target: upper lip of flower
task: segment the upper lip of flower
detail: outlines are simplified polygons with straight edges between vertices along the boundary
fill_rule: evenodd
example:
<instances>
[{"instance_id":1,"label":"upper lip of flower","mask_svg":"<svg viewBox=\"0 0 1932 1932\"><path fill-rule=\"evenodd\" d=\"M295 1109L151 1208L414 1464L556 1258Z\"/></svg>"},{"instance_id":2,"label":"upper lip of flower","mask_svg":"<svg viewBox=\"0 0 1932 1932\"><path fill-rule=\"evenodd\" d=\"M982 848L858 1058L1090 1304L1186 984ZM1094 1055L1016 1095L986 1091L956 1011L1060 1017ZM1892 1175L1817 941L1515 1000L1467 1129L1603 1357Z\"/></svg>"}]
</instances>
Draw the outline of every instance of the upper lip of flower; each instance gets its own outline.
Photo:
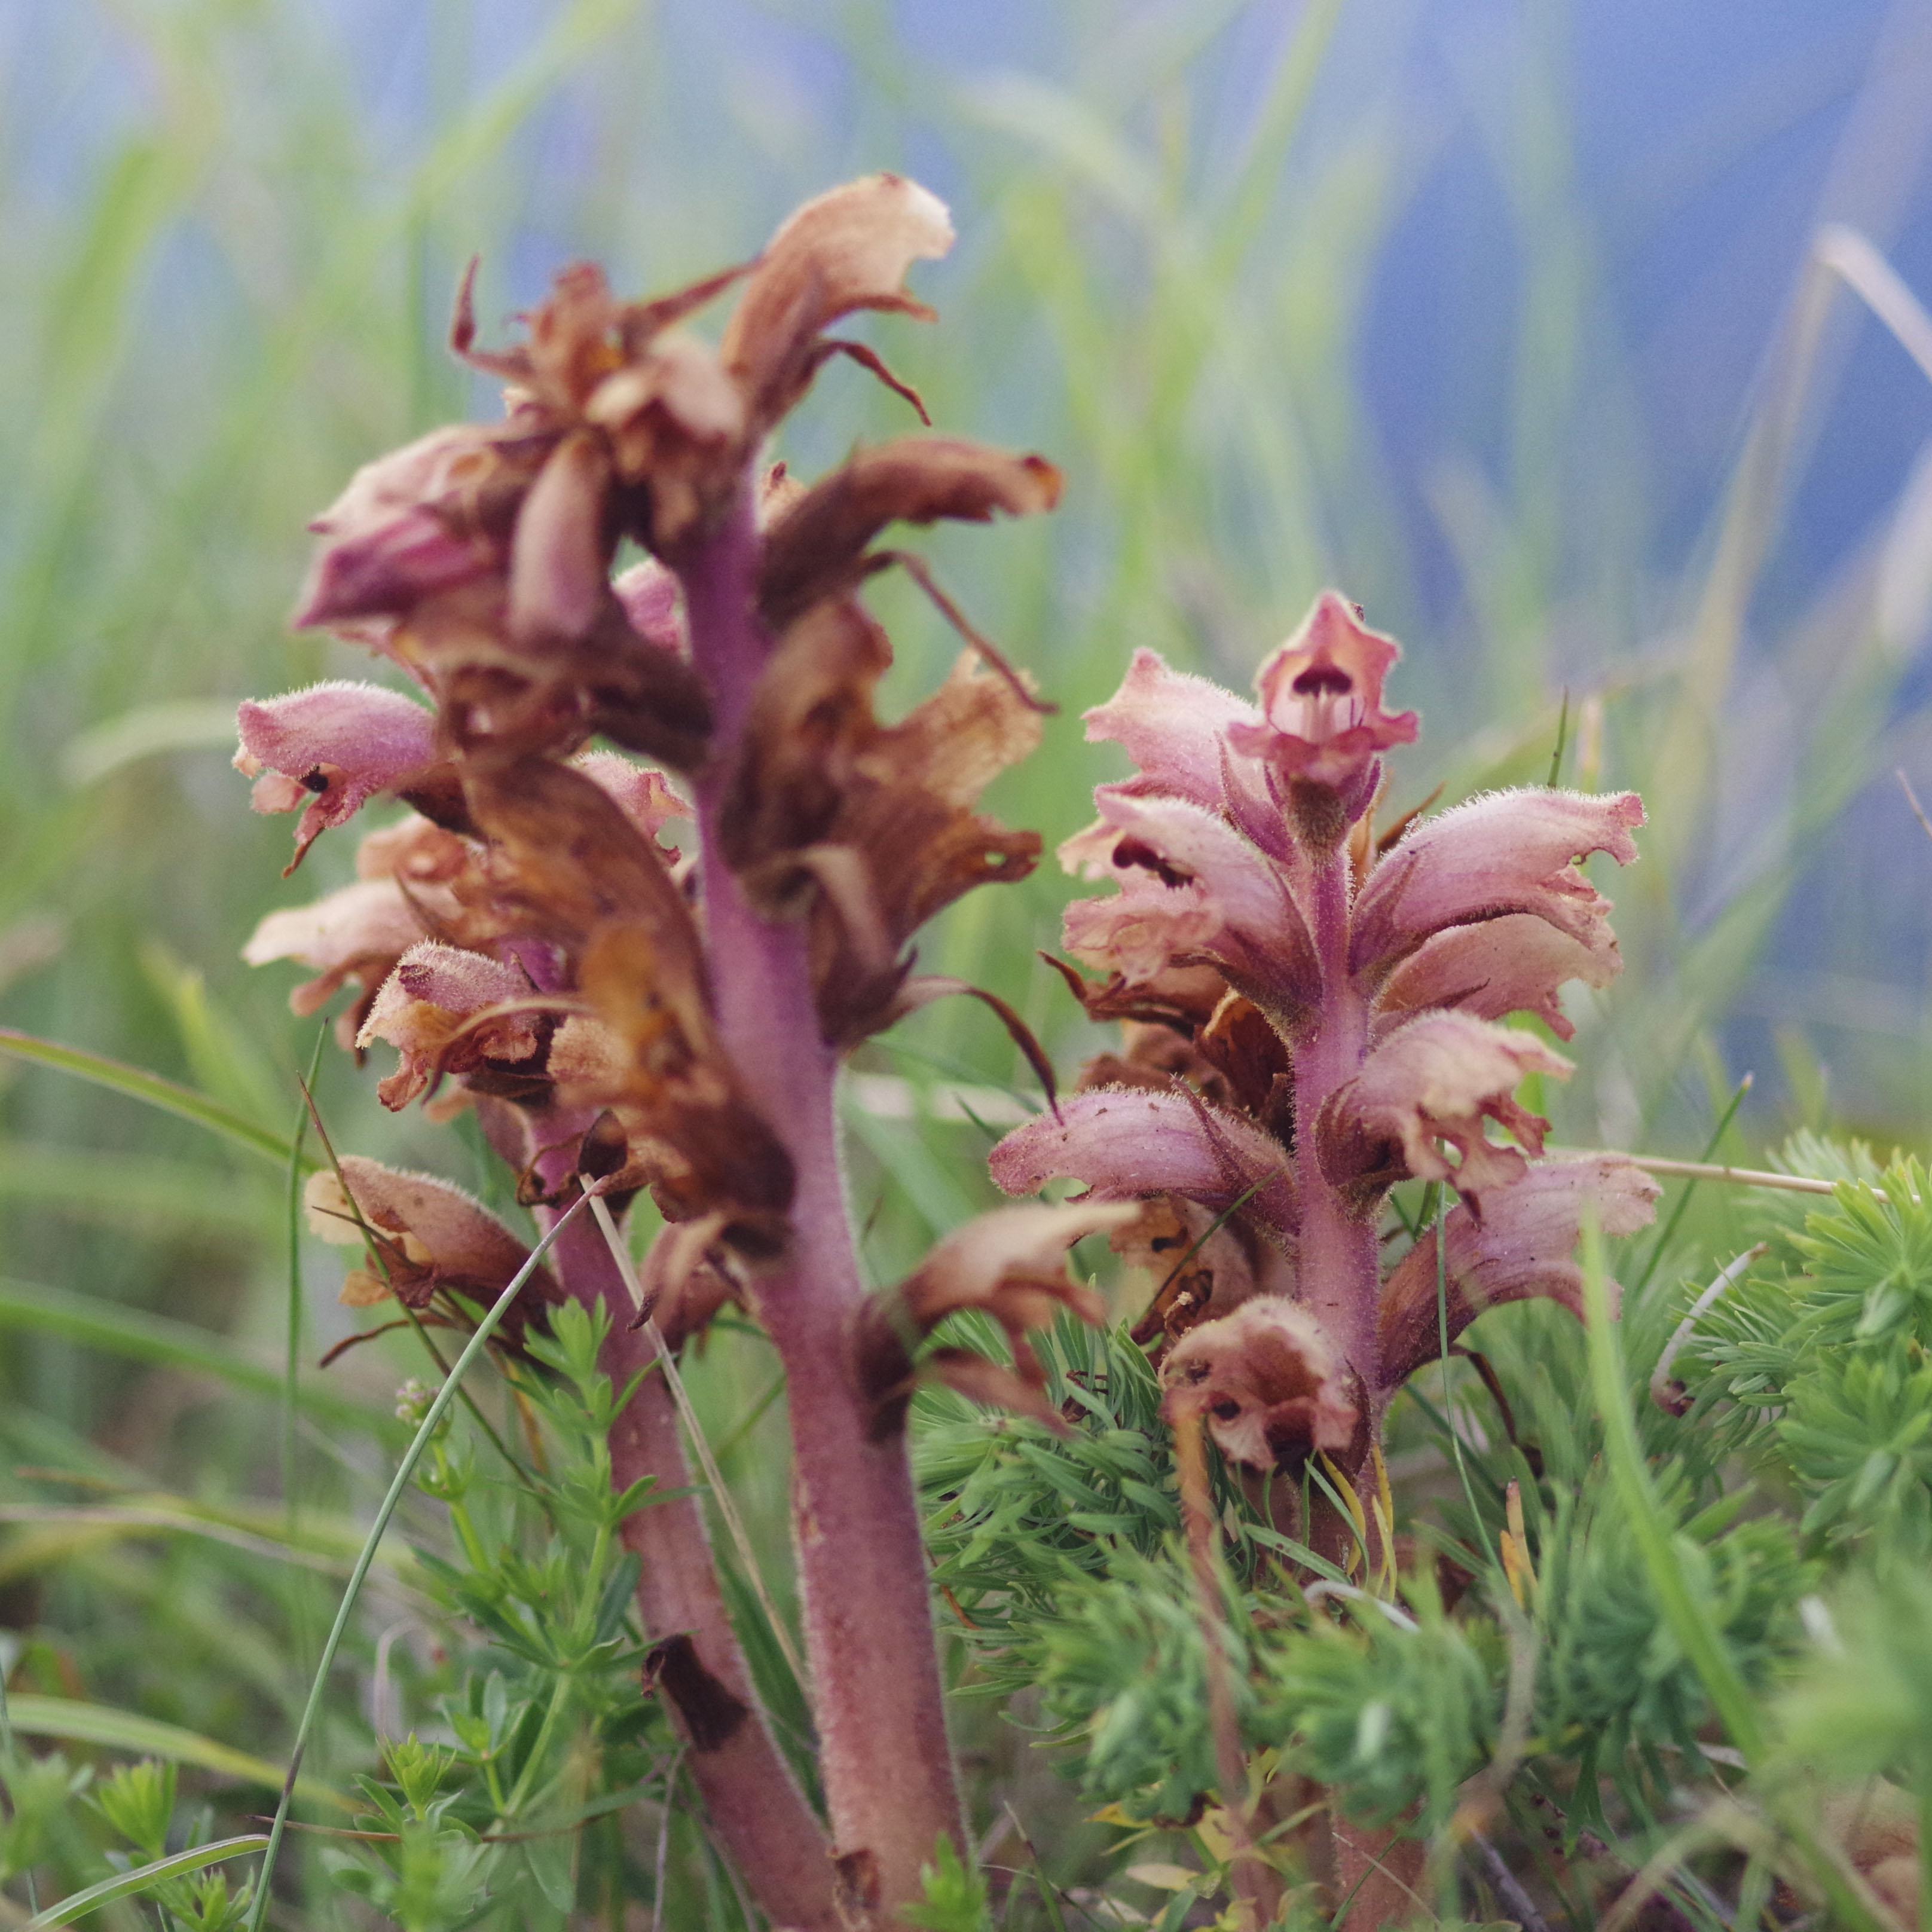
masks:
<instances>
[{"instance_id":1,"label":"upper lip of flower","mask_svg":"<svg viewBox=\"0 0 1932 1932\"><path fill-rule=\"evenodd\" d=\"M1415 739L1418 726L1416 713L1388 714L1382 708L1382 683L1400 652L1394 641L1365 628L1355 608L1333 590L1323 592L1299 630L1268 659L1256 676L1264 722L1231 726L1228 740L1237 750L1264 760L1283 776L1340 790L1360 779L1381 750Z\"/></svg>"}]
</instances>

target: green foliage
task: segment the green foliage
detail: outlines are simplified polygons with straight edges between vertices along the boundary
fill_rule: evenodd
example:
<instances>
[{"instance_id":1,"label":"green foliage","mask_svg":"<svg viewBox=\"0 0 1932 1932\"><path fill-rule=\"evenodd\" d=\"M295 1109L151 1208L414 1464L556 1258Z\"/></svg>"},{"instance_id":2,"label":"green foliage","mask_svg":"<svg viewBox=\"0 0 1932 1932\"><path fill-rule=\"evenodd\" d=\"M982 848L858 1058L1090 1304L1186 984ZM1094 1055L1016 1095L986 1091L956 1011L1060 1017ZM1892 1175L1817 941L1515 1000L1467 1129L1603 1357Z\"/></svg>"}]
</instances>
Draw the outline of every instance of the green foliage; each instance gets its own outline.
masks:
<instances>
[{"instance_id":1,"label":"green foliage","mask_svg":"<svg viewBox=\"0 0 1932 1932\"><path fill-rule=\"evenodd\" d=\"M1920 1163L1901 1158L1875 1177L1840 1181L1829 1206L1807 1213L1801 1226L1772 1229L1768 1257L1702 1316L1679 1362L1701 1367L1696 1416L1710 1417L1716 1436L1748 1452L1771 1480L1787 1482L1805 1501L1802 1525L1808 1534L1914 1552L1932 1550L1932 1208Z\"/></svg>"},{"instance_id":2,"label":"green foliage","mask_svg":"<svg viewBox=\"0 0 1932 1932\"><path fill-rule=\"evenodd\" d=\"M1337 1790L1348 1811L1386 1824L1414 1808L1430 1830L1445 1823L1462 1782L1480 1769L1492 1751L1502 1705L1504 1653L1502 1634L1491 1618L1451 1619L1425 1581L1409 1592L1416 1618L1393 1618L1382 1604L1349 1603L1346 1624L1317 1614L1303 1628L1285 1631L1261 1650L1264 1687L1257 1730L1261 1736L1289 1738L1284 1755L1288 1765Z\"/></svg>"},{"instance_id":3,"label":"green foliage","mask_svg":"<svg viewBox=\"0 0 1932 1932\"><path fill-rule=\"evenodd\" d=\"M1662 1772L1656 1750L1665 1744L1700 1762L1699 1732L1710 1714L1704 1690L1648 1585L1630 1523L1600 1471L1580 1490L1562 1492L1533 1535L1538 1570L1532 1608L1540 1650L1537 1673L1536 1726L1548 1750L1611 1776L1627 1798L1640 1805L1671 1789L1678 1774ZM1676 1472L1660 1484L1660 1503L1676 1526L1672 1544L1688 1588L1720 1632L1732 1662L1754 1689L1768 1684L1797 1638L1796 1604L1815 1576L1800 1559L1792 1526L1773 1516L1738 1522L1745 1496L1730 1494L1690 1514L1688 1482Z\"/></svg>"},{"instance_id":4,"label":"green foliage","mask_svg":"<svg viewBox=\"0 0 1932 1932\"><path fill-rule=\"evenodd\" d=\"M922 1868L923 1894L921 1901L901 1912L905 1923L924 1932L988 1932L988 1894L983 1876L961 1860L949 1836L940 1838L934 1864Z\"/></svg>"},{"instance_id":5,"label":"green foliage","mask_svg":"<svg viewBox=\"0 0 1932 1932\"><path fill-rule=\"evenodd\" d=\"M176 1770L173 1763L149 1760L123 1767L95 1786L92 1800L112 1828L151 1861L164 1856L176 1802Z\"/></svg>"},{"instance_id":6,"label":"green foliage","mask_svg":"<svg viewBox=\"0 0 1932 1932\"><path fill-rule=\"evenodd\" d=\"M536 1370L515 1372L516 1386L544 1421L548 1466L512 1495L509 1523L520 1534L492 1539L479 1520L479 1504L500 1511L506 1499L478 1477L475 1443L450 1429L434 1438L418 1486L448 1510L458 1559L423 1552L421 1559L443 1605L482 1633L484 1644L453 1654L440 1686L425 1682L419 1693L455 1742L425 1746L413 1735L388 1750L387 1780L358 1779L377 1829L394 1833L395 1842L329 1854L334 1881L413 1932L451 1932L459 1925L548 1924L577 1909L580 1889L614 1877L579 1872L580 1828L635 1797L665 1760L666 1740L654 1709L636 1699L642 1648L632 1617L638 1562L617 1540L624 1520L656 1499L648 1482L613 1490L608 1432L637 1386L616 1390L597 1364L610 1317L570 1303L553 1311L550 1333L525 1337Z\"/></svg>"},{"instance_id":7,"label":"green foliage","mask_svg":"<svg viewBox=\"0 0 1932 1932\"><path fill-rule=\"evenodd\" d=\"M1932 1799L1932 1570L1894 1564L1881 1576L1855 1572L1834 1594L1828 1612L1820 1604L1813 1613L1820 1638L1804 1669L1780 1700L1784 1748L1792 1760L1849 1780L1880 1774L1892 1778Z\"/></svg>"}]
</instances>

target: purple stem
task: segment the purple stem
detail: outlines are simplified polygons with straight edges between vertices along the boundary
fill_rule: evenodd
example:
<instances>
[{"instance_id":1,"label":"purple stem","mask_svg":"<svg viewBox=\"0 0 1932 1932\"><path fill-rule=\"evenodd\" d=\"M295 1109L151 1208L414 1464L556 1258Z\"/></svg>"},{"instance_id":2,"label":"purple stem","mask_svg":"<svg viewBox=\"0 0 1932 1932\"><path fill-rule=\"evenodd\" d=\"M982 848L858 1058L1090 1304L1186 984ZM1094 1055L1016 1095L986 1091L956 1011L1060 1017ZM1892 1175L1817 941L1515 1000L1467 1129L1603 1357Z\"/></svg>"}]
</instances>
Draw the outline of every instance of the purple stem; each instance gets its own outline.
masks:
<instances>
[{"instance_id":1,"label":"purple stem","mask_svg":"<svg viewBox=\"0 0 1932 1932\"><path fill-rule=\"evenodd\" d=\"M686 1760L713 1826L758 1903L775 1924L806 1932L842 1932L835 1873L825 1835L771 1735L726 1612L700 1501L689 1494L650 1504L626 1520L622 1538L642 1561L636 1600L646 1634L659 1643L658 1685L687 1748ZM599 1229L586 1215L562 1231L550 1260L569 1293L589 1306L602 1300L614 1321L599 1364L617 1389L656 1359L644 1334L628 1328L629 1296ZM647 1374L610 1433L613 1486L620 1490L647 1475L663 1490L688 1489L691 1483L673 1396L662 1372Z\"/></svg>"},{"instance_id":2,"label":"purple stem","mask_svg":"<svg viewBox=\"0 0 1932 1932\"><path fill-rule=\"evenodd\" d=\"M1367 1006L1348 972L1351 881L1348 850L1344 844L1315 866L1312 878L1315 941L1322 970L1320 1010L1295 1060L1296 1166L1300 1207L1300 1292L1328 1334L1340 1342L1372 1408L1381 1384L1376 1322L1380 1278L1376 1226L1353 1216L1321 1168L1317 1125L1323 1106L1336 1089L1359 1072L1367 1046Z\"/></svg>"},{"instance_id":3,"label":"purple stem","mask_svg":"<svg viewBox=\"0 0 1932 1932\"><path fill-rule=\"evenodd\" d=\"M864 1300L847 1211L834 1100L836 1057L821 1039L802 923L769 923L748 903L718 846L718 815L756 685L772 646L754 610L759 535L748 488L730 520L680 566L694 660L710 682L716 721L713 756L696 784L707 950L718 1031L749 1098L787 1147L796 1177L788 1257L752 1284L758 1311L787 1370L794 1454L794 1521L805 1634L835 1847L850 1897L886 1916L922 1894L920 1868L932 1862L942 1833L963 1850L966 1840L948 1744L920 1526L903 1433L874 1442L851 1370L851 1320Z\"/></svg>"}]
</instances>

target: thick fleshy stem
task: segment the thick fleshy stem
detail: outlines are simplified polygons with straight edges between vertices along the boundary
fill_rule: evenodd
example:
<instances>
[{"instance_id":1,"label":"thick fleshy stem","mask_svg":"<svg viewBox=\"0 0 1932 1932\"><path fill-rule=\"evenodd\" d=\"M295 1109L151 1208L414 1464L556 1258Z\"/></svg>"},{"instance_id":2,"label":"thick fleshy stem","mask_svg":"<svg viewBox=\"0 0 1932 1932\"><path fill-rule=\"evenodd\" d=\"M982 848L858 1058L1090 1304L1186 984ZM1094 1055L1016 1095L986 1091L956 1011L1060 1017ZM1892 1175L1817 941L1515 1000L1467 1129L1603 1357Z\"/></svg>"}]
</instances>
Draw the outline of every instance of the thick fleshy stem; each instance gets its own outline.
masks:
<instances>
[{"instance_id":1,"label":"thick fleshy stem","mask_svg":"<svg viewBox=\"0 0 1932 1932\"><path fill-rule=\"evenodd\" d=\"M645 1633L662 1644L657 1657L657 1684L686 1746L688 1763L714 1829L772 1924L802 1932L840 1932L844 1926L828 1841L770 1732L728 1616L699 1498L688 1493L650 1504L626 1520L622 1538L641 1560L636 1598ZM588 1306L602 1301L613 1322L599 1364L616 1389L656 1360L644 1334L628 1328L630 1298L600 1232L586 1216L565 1229L553 1252L553 1265L568 1292ZM614 1487L620 1490L648 1475L663 1490L688 1490L691 1482L674 1399L663 1376L652 1368L614 1426L609 1438Z\"/></svg>"},{"instance_id":2,"label":"thick fleshy stem","mask_svg":"<svg viewBox=\"0 0 1932 1932\"><path fill-rule=\"evenodd\" d=\"M851 1322L864 1299L846 1206L835 1107L836 1056L821 1040L802 924L767 922L747 902L718 845L718 812L758 677L772 648L754 608L759 538L748 487L730 519L679 565L694 662L710 686L716 718L712 758L696 784L707 953L718 1032L751 1100L784 1144L796 1171L789 1252L752 1285L757 1310L787 1370L794 1454L794 1519L803 1623L827 1804L849 1897L887 1918L921 1893L920 1866L932 1862L941 1834L966 1844L946 1729L924 1548L903 1434L874 1442L851 1369Z\"/></svg>"},{"instance_id":3,"label":"thick fleshy stem","mask_svg":"<svg viewBox=\"0 0 1932 1932\"><path fill-rule=\"evenodd\" d=\"M1344 1353L1361 1384L1363 1400L1372 1414L1381 1378L1376 1324L1380 1277L1376 1226L1354 1214L1322 1169L1318 1124L1324 1105L1339 1088L1359 1072L1367 1047L1367 1008L1348 971L1351 904L1350 866L1346 844L1339 844L1313 868L1314 938L1321 966L1322 988L1318 1011L1298 1043L1295 1059L1295 1162L1300 1210L1300 1298Z\"/></svg>"}]
</instances>

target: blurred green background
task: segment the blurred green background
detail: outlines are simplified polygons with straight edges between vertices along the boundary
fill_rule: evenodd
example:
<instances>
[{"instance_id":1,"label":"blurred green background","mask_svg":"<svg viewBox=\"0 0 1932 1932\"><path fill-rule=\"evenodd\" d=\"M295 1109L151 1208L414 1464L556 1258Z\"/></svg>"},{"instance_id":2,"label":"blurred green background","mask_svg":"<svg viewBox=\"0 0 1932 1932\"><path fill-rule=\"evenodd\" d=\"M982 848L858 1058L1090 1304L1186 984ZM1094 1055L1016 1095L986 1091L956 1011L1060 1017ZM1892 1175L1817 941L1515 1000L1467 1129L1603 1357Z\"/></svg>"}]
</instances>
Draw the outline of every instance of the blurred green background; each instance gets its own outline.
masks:
<instances>
[{"instance_id":1,"label":"blurred green background","mask_svg":"<svg viewBox=\"0 0 1932 1932\"><path fill-rule=\"evenodd\" d=\"M376 675L352 650L285 630L312 516L360 462L440 421L494 406L440 348L456 274L481 253L480 312L494 338L567 260L600 257L622 290L654 291L749 254L796 200L873 166L915 173L952 205L960 245L916 277L939 324L877 319L866 330L950 431L1042 449L1067 472L1064 507L1035 526L938 532L926 544L943 581L1061 706L1044 748L991 802L1054 843L1084 822L1088 788L1118 768L1078 724L1142 644L1238 686L1328 581L1407 645L1395 692L1426 724L1393 778L1393 803L1548 776L1564 717L1568 782L1642 790L1654 818L1641 866L1612 881L1630 970L1605 999L1577 1001L1579 1076L1547 1100L1566 1141L1695 1154L1741 1076L1756 1076L1732 1151L1825 1120L1916 1144L1924 1138L1932 850L1891 776L1903 766L1932 796L1932 484L1930 325L1906 290L1932 286L1932 228L1922 179L1932 114L1932 23L1923 5L1506 0L1012 0L1012 4L470 4L456 0L16 0L0 10L0 1022L161 1070L286 1137L316 1030L286 1012L290 969L245 970L236 955L257 917L347 878L353 840L334 834L284 884L289 822L253 819L228 760L233 703L326 675ZM224 1141L46 1070L0 1060L0 1432L8 1462L124 1490L152 1483L236 1508L275 1488L277 1412L167 1358L215 1330L240 1375L279 1360L287 1313L284 1174ZM215 1731L292 1691L259 1600L280 1588L200 1540L28 1520L0 1544L0 1624L64 1630L42 1668ZM982 1132L934 1087L1013 1082L1016 1058L983 1012L926 1013L866 1057L853 1183L878 1279L986 1199ZM925 953L1016 1000L1071 1071L1087 1034L1034 950L1054 943L1067 884L1049 862L1028 886L962 903ZM327 1051L320 1098L338 1144L493 1184L463 1136L378 1108L373 1083ZM784 452L806 474L908 424L900 404L838 364L787 430ZM873 593L902 650L896 701L931 688L955 643L904 584ZM318 1495L352 1503L380 1469L370 1438L302 1447ZM699 1372L722 1431L770 1380L748 1342ZM774 1413L731 1459L768 1528L783 1502ZM330 1372L372 1408L416 1359L399 1347ZM347 1325L332 1300L340 1259L310 1254L308 1352ZM16 1515L67 1490L0 1473ZM1904 281L1840 235L1821 266L1816 238L1832 222L1865 236ZM86 1308L110 1312L110 1333L75 1342ZM112 1323L124 1307L188 1328Z\"/></svg>"}]
</instances>

